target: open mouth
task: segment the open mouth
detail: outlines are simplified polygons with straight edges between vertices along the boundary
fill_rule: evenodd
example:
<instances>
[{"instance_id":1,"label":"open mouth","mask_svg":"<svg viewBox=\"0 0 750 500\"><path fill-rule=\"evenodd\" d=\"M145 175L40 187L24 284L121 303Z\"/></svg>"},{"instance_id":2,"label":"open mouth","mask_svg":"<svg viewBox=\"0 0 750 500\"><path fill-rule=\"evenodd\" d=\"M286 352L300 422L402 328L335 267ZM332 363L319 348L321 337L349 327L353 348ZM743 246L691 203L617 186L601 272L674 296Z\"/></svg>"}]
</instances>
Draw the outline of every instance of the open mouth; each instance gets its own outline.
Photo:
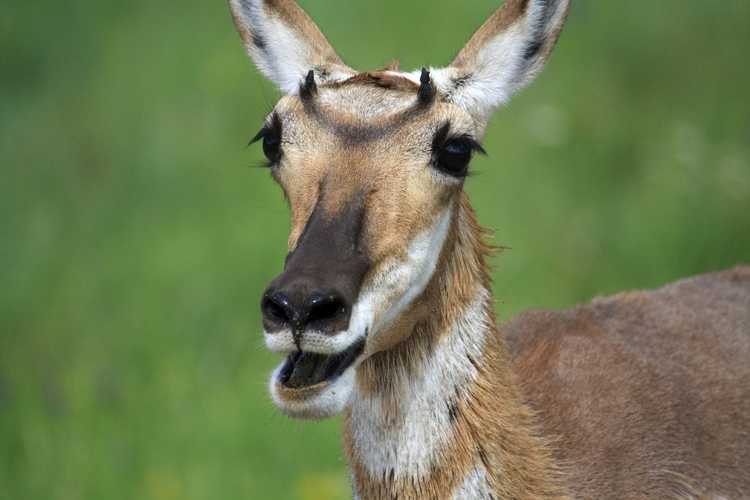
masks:
<instances>
[{"instance_id":1,"label":"open mouth","mask_svg":"<svg viewBox=\"0 0 750 500\"><path fill-rule=\"evenodd\" d=\"M305 352L294 352L288 356L279 375L279 381L284 387L292 389L303 389L312 387L320 384L333 382L347 370L356 360L364 350L365 340L360 340L341 353L333 355L328 355Z\"/></svg>"}]
</instances>

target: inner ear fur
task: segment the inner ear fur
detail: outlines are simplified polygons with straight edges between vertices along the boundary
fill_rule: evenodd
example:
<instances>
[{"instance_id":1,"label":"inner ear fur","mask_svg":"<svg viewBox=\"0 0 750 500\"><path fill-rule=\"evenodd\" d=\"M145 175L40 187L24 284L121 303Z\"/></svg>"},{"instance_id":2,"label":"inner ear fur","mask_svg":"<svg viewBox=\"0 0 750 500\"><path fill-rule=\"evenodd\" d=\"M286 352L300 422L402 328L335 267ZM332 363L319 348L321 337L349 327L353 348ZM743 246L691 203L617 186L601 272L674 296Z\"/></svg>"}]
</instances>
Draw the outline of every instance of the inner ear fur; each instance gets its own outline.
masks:
<instances>
[{"instance_id":1,"label":"inner ear fur","mask_svg":"<svg viewBox=\"0 0 750 500\"><path fill-rule=\"evenodd\" d=\"M486 119L495 108L507 102L512 96L530 83L540 72L555 46L569 12L570 0L507 0L474 34L449 67L435 72L439 87L448 99L463 107L481 119Z\"/></svg>"},{"instance_id":2,"label":"inner ear fur","mask_svg":"<svg viewBox=\"0 0 750 500\"><path fill-rule=\"evenodd\" d=\"M285 94L296 94L309 71L313 70L319 80L324 81L345 78L356 73L345 65L332 46L308 14L293 0L229 0L229 5L236 27L251 58L262 73L279 87Z\"/></svg>"}]
</instances>

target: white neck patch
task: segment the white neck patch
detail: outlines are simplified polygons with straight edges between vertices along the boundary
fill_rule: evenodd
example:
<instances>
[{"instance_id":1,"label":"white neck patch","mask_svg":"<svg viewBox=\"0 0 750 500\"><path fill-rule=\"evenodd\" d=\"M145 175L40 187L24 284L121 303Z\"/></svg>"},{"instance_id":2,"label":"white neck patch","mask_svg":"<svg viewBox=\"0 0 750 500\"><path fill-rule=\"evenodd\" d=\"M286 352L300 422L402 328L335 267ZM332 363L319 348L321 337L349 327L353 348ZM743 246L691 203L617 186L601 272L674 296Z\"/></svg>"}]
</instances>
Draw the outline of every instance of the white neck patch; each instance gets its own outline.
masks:
<instances>
[{"instance_id":1,"label":"white neck patch","mask_svg":"<svg viewBox=\"0 0 750 500\"><path fill-rule=\"evenodd\" d=\"M400 389L400 412L395 421L389 421L382 411L382 399L378 396L364 398L356 392L352 400L351 415L351 432L356 456L373 478L389 477L392 469L394 479L426 477L438 460L440 450L449 445L453 429L448 405L457 403L454 398L465 398L467 390L476 379L478 372L468 358L480 359L485 345L485 334L492 326L486 311L490 297L489 292L483 288L478 291L475 299L441 339L429 358L424 360L419 374L410 379L404 379L405 383Z\"/></svg>"},{"instance_id":2,"label":"white neck patch","mask_svg":"<svg viewBox=\"0 0 750 500\"><path fill-rule=\"evenodd\" d=\"M488 480L487 472L484 466L478 466L470 471L465 478L463 483L454 493L452 497L455 500L483 500L492 498L493 491Z\"/></svg>"}]
</instances>

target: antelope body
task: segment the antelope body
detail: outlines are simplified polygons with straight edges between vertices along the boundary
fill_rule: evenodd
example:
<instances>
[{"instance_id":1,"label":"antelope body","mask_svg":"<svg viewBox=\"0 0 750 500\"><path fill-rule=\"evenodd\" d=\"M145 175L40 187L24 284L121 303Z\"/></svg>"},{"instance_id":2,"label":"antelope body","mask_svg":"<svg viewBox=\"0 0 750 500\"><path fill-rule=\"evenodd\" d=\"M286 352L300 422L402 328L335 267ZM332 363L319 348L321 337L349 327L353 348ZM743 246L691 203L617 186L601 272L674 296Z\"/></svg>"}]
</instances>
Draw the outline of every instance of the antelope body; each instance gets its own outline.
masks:
<instances>
[{"instance_id":1,"label":"antelope body","mask_svg":"<svg viewBox=\"0 0 750 500\"><path fill-rule=\"evenodd\" d=\"M569 0L508 0L476 33L448 67L405 73L394 67L360 74L344 64L314 23L293 0L229 0L233 18L251 58L284 93L259 133L272 175L290 200L291 230L284 272L266 289L261 306L267 347L288 357L271 375L270 392L279 409L294 418L322 418L344 413L344 445L351 471L355 499L713 498L750 499L750 267L685 280L657 291L622 294L565 312L529 312L497 329L486 261L490 252L463 188L472 154L477 153L490 113L536 77L556 43L569 9Z\"/></svg>"}]
</instances>

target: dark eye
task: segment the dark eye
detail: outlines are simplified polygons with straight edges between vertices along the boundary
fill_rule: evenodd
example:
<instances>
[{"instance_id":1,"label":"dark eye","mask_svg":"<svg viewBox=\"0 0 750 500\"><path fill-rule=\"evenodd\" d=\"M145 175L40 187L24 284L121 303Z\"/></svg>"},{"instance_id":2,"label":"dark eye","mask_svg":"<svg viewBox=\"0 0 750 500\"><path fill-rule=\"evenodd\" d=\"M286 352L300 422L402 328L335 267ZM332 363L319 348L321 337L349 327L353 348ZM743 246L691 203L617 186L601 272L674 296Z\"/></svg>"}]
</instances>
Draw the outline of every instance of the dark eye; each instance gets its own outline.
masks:
<instances>
[{"instance_id":1,"label":"dark eye","mask_svg":"<svg viewBox=\"0 0 750 500\"><path fill-rule=\"evenodd\" d=\"M473 148L473 144L461 139L455 139L447 142L439 153L437 159L437 164L438 168L453 176L460 177L465 177L468 171L468 166L472 156Z\"/></svg>"},{"instance_id":2,"label":"dark eye","mask_svg":"<svg viewBox=\"0 0 750 500\"><path fill-rule=\"evenodd\" d=\"M250 145L262 139L263 143L263 151L271 166L277 165L280 161L282 156L281 139L282 128L281 121L278 115L274 114L271 119L250 142Z\"/></svg>"},{"instance_id":3,"label":"dark eye","mask_svg":"<svg viewBox=\"0 0 750 500\"><path fill-rule=\"evenodd\" d=\"M266 157L272 165L276 164L280 161L281 157L281 142L280 137L273 133L267 133L263 138L263 151Z\"/></svg>"},{"instance_id":4,"label":"dark eye","mask_svg":"<svg viewBox=\"0 0 750 500\"><path fill-rule=\"evenodd\" d=\"M437 132L433 141L433 166L440 171L453 177L462 178L468 175L468 167L474 151L484 152L480 145L471 137L467 135L455 137L450 137L450 123L446 123Z\"/></svg>"}]
</instances>

